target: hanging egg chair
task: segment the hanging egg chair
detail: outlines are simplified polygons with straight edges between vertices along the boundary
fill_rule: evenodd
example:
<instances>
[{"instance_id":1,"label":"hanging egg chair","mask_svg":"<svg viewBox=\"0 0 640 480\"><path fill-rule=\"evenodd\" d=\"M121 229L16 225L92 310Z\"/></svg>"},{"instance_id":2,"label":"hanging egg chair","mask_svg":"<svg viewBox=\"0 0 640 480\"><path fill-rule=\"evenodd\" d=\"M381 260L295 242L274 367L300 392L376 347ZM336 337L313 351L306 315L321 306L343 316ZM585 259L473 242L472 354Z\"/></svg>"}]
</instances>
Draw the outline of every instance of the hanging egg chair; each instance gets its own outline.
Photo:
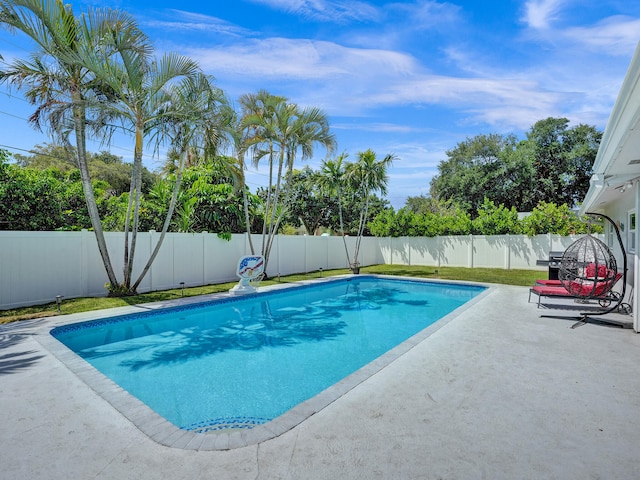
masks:
<instances>
[{"instance_id":1,"label":"hanging egg chair","mask_svg":"<svg viewBox=\"0 0 640 480\"><path fill-rule=\"evenodd\" d=\"M587 322L591 315L602 315L616 311L623 311L622 304L625 295L627 268L627 262L626 253L618 227L608 216L597 213L588 212L587 215L600 217L610 222L616 234L623 260L623 272L619 274L616 259L612 251L605 243L589 234L575 241L566 249L560 262L559 279L566 290L574 297L584 300L598 300L600 306L606 308L600 311L585 312L580 314L579 321L572 328ZM623 278L622 292L618 293L611 290L620 278ZM601 322L619 324L617 321L601 320ZM625 304L625 308L630 307Z\"/></svg>"},{"instance_id":2,"label":"hanging egg chair","mask_svg":"<svg viewBox=\"0 0 640 480\"><path fill-rule=\"evenodd\" d=\"M560 263L559 278L566 290L575 297L586 299L601 298L607 295L614 286L617 275L617 263L614 255L605 243L589 234L577 240L568 247L564 253Z\"/></svg>"}]
</instances>

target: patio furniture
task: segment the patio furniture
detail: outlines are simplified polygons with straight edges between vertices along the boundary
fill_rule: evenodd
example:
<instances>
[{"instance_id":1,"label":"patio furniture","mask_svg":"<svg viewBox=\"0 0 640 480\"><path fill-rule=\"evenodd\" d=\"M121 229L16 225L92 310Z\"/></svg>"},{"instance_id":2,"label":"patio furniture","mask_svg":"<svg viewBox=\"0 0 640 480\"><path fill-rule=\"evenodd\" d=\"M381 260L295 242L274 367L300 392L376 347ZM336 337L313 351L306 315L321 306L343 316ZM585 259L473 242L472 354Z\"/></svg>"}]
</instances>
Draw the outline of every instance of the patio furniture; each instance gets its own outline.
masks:
<instances>
[{"instance_id":1,"label":"patio furniture","mask_svg":"<svg viewBox=\"0 0 640 480\"><path fill-rule=\"evenodd\" d=\"M603 309L598 311L581 312L579 317L571 317L578 320L571 328L588 323L592 316L599 316L614 312L629 313L630 305L622 303L625 295L627 270L628 270L626 253L618 227L612 219L605 215L599 213L587 212L587 216L598 216L610 222L616 234L623 260L623 273L618 273L616 258L612 251L605 243L589 234L575 241L566 249L560 262L559 279L562 286L548 285L536 285L530 291L529 301L532 293L538 295L538 308L542 296L552 297L561 297L566 296L587 301L595 298ZM612 290L614 285L623 277L621 294ZM604 319L598 319L598 323L611 323L619 325L619 321Z\"/></svg>"},{"instance_id":2,"label":"patio furniture","mask_svg":"<svg viewBox=\"0 0 640 480\"><path fill-rule=\"evenodd\" d=\"M598 300L600 306L605 307L609 306L612 301L618 300L619 294L611 290L613 286L622 276L619 272L613 280L592 282L593 286L583 282L569 282L567 287L560 281L545 281L553 283L535 285L530 289L529 296L529 302L531 302L531 295L534 294L538 296L537 308L539 308L543 297L557 298L592 299Z\"/></svg>"}]
</instances>

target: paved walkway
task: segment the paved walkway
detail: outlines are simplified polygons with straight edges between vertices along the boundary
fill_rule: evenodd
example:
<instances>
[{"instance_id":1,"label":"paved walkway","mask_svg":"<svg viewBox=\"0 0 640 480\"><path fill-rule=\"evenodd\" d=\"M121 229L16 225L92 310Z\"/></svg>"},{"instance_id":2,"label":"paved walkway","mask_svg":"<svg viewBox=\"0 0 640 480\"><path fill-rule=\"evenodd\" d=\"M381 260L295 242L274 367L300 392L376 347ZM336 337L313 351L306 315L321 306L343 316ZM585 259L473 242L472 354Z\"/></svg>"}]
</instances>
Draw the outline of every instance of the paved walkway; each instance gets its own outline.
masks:
<instances>
[{"instance_id":1,"label":"paved walkway","mask_svg":"<svg viewBox=\"0 0 640 480\"><path fill-rule=\"evenodd\" d=\"M150 479L175 478L256 479L581 479L640 479L640 336L631 330L589 324L571 330L572 321L539 317L543 310L527 303L528 288L494 287L484 299L460 314L395 361L298 426L277 437L258 444L226 451L198 451L169 448L151 440L41 345L37 338L47 335L53 320L27 321L0 327L0 408L2 423L0 434L0 479Z\"/></svg>"}]
</instances>

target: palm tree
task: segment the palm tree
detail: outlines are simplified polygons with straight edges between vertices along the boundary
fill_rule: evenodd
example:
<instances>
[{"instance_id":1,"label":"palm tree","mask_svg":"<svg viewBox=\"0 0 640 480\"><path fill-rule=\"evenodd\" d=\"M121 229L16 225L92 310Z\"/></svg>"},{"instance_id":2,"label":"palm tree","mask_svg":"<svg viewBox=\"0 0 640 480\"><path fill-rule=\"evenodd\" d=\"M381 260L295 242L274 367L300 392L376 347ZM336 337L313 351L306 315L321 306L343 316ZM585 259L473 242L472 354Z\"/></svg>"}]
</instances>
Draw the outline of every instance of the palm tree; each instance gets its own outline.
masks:
<instances>
[{"instance_id":1,"label":"palm tree","mask_svg":"<svg viewBox=\"0 0 640 480\"><path fill-rule=\"evenodd\" d=\"M225 131L227 135L231 140L232 147L234 151L237 164L236 187L241 189L242 194L244 217L245 227L251 255L255 255L255 251L251 233L251 222L245 172L246 168L246 164L245 160L247 152L251 146L249 137L250 133L249 129L245 128L240 119L234 112L232 119L227 125Z\"/></svg>"},{"instance_id":2,"label":"palm tree","mask_svg":"<svg viewBox=\"0 0 640 480\"><path fill-rule=\"evenodd\" d=\"M337 198L339 218L340 228L346 255L348 265L351 265L348 248L345 237L342 204L342 190L345 179L345 164L342 162L347 158L347 154L343 153L333 160L326 160L322 162L318 179L321 189L328 195L335 195Z\"/></svg>"},{"instance_id":3,"label":"palm tree","mask_svg":"<svg viewBox=\"0 0 640 480\"><path fill-rule=\"evenodd\" d=\"M254 94L246 94L240 97L241 109L242 113L236 138L240 141L238 154L242 156L242 162L244 166L244 155L251 149L253 153L253 166L257 167L260 159L268 156L269 166L269 180L267 191L271 192L273 188L273 178L275 154L274 147L274 136L275 129L273 125L276 107L287 103L287 98L270 94L267 90L261 90ZM264 256L270 216L273 199L271 195L267 195L263 211L262 245L261 252ZM251 241L251 250L254 251Z\"/></svg>"},{"instance_id":4,"label":"palm tree","mask_svg":"<svg viewBox=\"0 0 640 480\"><path fill-rule=\"evenodd\" d=\"M311 107L300 109L296 104L288 103L286 98L271 95L261 90L258 95L250 98L255 102L247 102L251 107L250 113L244 116L243 123L253 134L249 137L253 147L253 162L256 167L261 159L267 157L269 162L269 183L264 214L262 252L265 259L265 272L273 243L291 193L291 181L286 181L292 177L296 157L300 154L302 160L311 158L316 144L323 145L330 154L336 147L335 137L330 131L327 117L321 110ZM284 181L284 192L280 191Z\"/></svg>"},{"instance_id":5,"label":"palm tree","mask_svg":"<svg viewBox=\"0 0 640 480\"><path fill-rule=\"evenodd\" d=\"M117 52L136 52L140 54L150 48L147 40L131 17L122 12L106 9L91 10L77 19L70 6L65 5L59 0L0 0L0 25L23 32L37 44L39 49L31 55L29 60L15 60L7 68L0 70L0 80L25 91L25 96L32 104L39 105L29 121L40 130L43 118L48 124L53 135L59 137L64 145L71 146L69 136L74 133L77 165L80 171L82 185L90 218L109 283L113 287L118 284L110 259L89 174L86 147L87 112L97 104L105 100L104 92L96 90L97 84L95 75L87 66L98 55L103 58L110 58Z\"/></svg>"},{"instance_id":6,"label":"palm tree","mask_svg":"<svg viewBox=\"0 0 640 480\"><path fill-rule=\"evenodd\" d=\"M193 123L205 117L206 108L211 105L210 99L212 90L209 80L203 76L196 62L184 56L168 53L158 60L144 52L124 51L118 57L98 58L90 66L104 89L110 92L110 102L102 107L98 133L102 133L107 140L119 128L134 135L134 150L133 169L124 229L124 275L120 293L133 295L142 278L132 283L133 266L138 233L142 183L141 179L143 152L145 140L150 142L154 151L163 143L172 140L181 153L189 154L196 128ZM203 98L206 106L201 107ZM143 275L148 271L145 267ZM171 207L169 213L174 213Z\"/></svg>"},{"instance_id":7,"label":"palm tree","mask_svg":"<svg viewBox=\"0 0 640 480\"><path fill-rule=\"evenodd\" d=\"M388 154L381 160L376 160L376 153L369 149L358 154L358 161L352 164L349 164L345 176L351 188L359 194L360 198L364 199L364 206L361 212L359 219L358 233L353 260L351 267L354 272L359 271L359 263L358 258L360 246L364 231L368 218L368 212L371 196L375 192L379 191L382 195L386 194L386 188L388 181L387 169L396 157L392 154Z\"/></svg>"},{"instance_id":8,"label":"palm tree","mask_svg":"<svg viewBox=\"0 0 640 480\"><path fill-rule=\"evenodd\" d=\"M184 77L179 84L173 85L164 93L168 94L164 99L165 111L161 122L172 142L172 155L180 159L175 172L176 177L173 191L161 233L152 253L137 280L131 285L130 290L135 292L157 256L171 222L178 198L184 166L193 164L195 157L210 159L216 156L222 138L220 134L229 120L227 100L222 91L212 84L213 79L200 73ZM195 205L188 202L181 207L187 211ZM225 165L226 171L235 172L234 165ZM165 108L170 104L172 108Z\"/></svg>"}]
</instances>

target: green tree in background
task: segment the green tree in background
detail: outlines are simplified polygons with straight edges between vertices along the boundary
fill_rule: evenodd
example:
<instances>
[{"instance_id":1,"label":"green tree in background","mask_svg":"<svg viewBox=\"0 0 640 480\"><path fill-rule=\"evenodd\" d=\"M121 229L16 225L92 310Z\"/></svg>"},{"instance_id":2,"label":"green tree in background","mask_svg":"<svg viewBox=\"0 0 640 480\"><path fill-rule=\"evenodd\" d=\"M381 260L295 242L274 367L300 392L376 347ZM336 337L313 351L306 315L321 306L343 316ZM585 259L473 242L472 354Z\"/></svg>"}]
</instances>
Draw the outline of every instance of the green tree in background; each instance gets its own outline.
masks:
<instances>
[{"instance_id":1,"label":"green tree in background","mask_svg":"<svg viewBox=\"0 0 640 480\"><path fill-rule=\"evenodd\" d=\"M403 208L396 212L392 209L387 209L376 216L369 224L372 234L376 236L388 236L392 237L411 236L417 236L430 237L450 235L467 235L471 233L472 227L472 222L469 214L459 208L452 207L444 213L437 213L430 211L422 213L417 213L407 208Z\"/></svg>"},{"instance_id":2,"label":"green tree in background","mask_svg":"<svg viewBox=\"0 0 640 480\"><path fill-rule=\"evenodd\" d=\"M441 201L454 201L473 215L483 203L485 198L509 209L513 207L522 212L530 211L542 201L575 206L586 194L601 135L594 127L581 124L570 128L566 118L548 118L535 123L527 134L527 139L518 142L513 135L505 136L496 134L480 135L466 140L447 152L448 159L439 163L437 176L432 179L430 192L432 197Z\"/></svg>"},{"instance_id":3,"label":"green tree in background","mask_svg":"<svg viewBox=\"0 0 640 480\"><path fill-rule=\"evenodd\" d=\"M4 151L5 161L0 160L0 230L44 231L49 230L77 230L91 227L78 170L62 172L54 168L49 168L44 170L20 167L15 164L6 163L7 155ZM105 181L93 181L92 185L99 210L103 212L106 208L110 187Z\"/></svg>"},{"instance_id":4,"label":"green tree in background","mask_svg":"<svg viewBox=\"0 0 640 480\"><path fill-rule=\"evenodd\" d=\"M337 200L328 195L322 187L320 174L307 166L301 170L294 170L287 181L291 183L290 189L291 193L286 208L284 221L293 225L301 224L308 235L315 235L319 228L323 226L331 226L333 213L338 211Z\"/></svg>"},{"instance_id":5,"label":"green tree in background","mask_svg":"<svg viewBox=\"0 0 640 480\"><path fill-rule=\"evenodd\" d=\"M552 203L541 202L530 215L521 220L518 219L518 214L514 207L508 209L502 205L497 206L491 201L486 199L477 212L474 219L463 209L453 207L442 213L431 212L417 213L406 207L396 212L391 209L384 210L370 222L371 232L376 236L424 236L428 237L471 234L484 235L524 234L531 236L550 233L564 236L592 232L602 232L602 226L597 224L593 225L583 221L564 204L559 206Z\"/></svg>"},{"instance_id":6,"label":"green tree in background","mask_svg":"<svg viewBox=\"0 0 640 480\"><path fill-rule=\"evenodd\" d=\"M92 180L102 180L109 184L112 195L118 195L129 191L132 172L132 164L123 162L122 158L105 151L97 153L87 152L88 169ZM62 172L68 173L77 168L75 149L52 144L36 145L31 151L31 155L19 154L13 154L17 165L43 170L52 168ZM144 166L142 172L142 193L148 192L158 175L151 172Z\"/></svg>"},{"instance_id":7,"label":"green tree in background","mask_svg":"<svg viewBox=\"0 0 640 480\"><path fill-rule=\"evenodd\" d=\"M530 182L527 176L531 174L521 164L519 156L513 154L518 143L514 135L504 136L495 134L471 137L446 152L448 159L438 164L438 175L431 180L431 196L441 201L451 201L461 206L469 212L475 212L483 202L485 197L509 205L523 204L521 184ZM506 194L509 198L505 199Z\"/></svg>"},{"instance_id":8,"label":"green tree in background","mask_svg":"<svg viewBox=\"0 0 640 480\"><path fill-rule=\"evenodd\" d=\"M584 198L588 189L593 166L602 134L593 127L581 124L575 127L569 128L569 120L565 118L548 118L535 123L527 135L527 142L532 153L532 160L535 172L535 181L533 191L533 198L536 204L543 201L559 204L565 203L571 208Z\"/></svg>"}]
</instances>

